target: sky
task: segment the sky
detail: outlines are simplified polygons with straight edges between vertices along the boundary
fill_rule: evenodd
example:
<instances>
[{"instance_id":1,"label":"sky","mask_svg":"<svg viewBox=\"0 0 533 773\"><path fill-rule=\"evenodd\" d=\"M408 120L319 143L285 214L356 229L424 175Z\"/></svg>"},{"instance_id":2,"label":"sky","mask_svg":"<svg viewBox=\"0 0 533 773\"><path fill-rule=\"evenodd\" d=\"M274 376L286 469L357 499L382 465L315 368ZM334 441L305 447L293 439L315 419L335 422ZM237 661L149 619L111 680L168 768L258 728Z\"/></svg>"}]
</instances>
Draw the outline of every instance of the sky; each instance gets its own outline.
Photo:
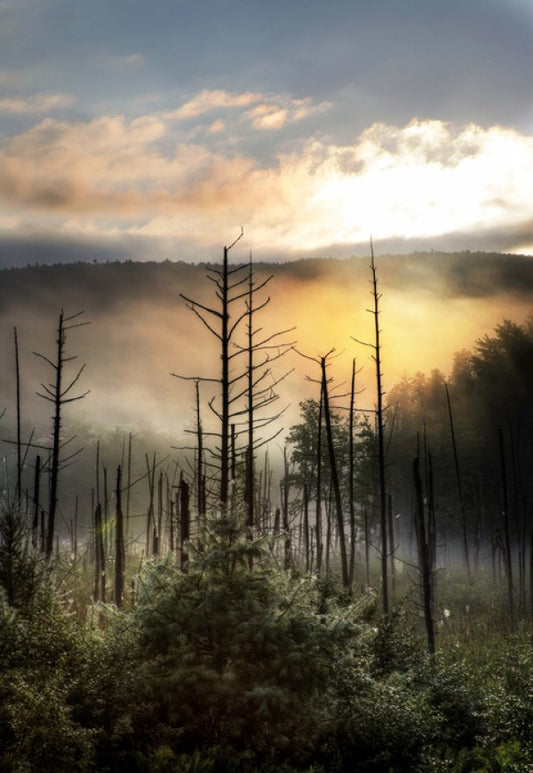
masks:
<instances>
[{"instance_id":1,"label":"sky","mask_svg":"<svg viewBox=\"0 0 533 773\"><path fill-rule=\"evenodd\" d=\"M218 258L221 248L245 228L244 246L262 260L367 254L370 235L378 252L438 249L533 253L533 2L529 0L365 0L152 0L0 0L0 266L76 260L152 259L201 260Z\"/></svg>"}]
</instances>

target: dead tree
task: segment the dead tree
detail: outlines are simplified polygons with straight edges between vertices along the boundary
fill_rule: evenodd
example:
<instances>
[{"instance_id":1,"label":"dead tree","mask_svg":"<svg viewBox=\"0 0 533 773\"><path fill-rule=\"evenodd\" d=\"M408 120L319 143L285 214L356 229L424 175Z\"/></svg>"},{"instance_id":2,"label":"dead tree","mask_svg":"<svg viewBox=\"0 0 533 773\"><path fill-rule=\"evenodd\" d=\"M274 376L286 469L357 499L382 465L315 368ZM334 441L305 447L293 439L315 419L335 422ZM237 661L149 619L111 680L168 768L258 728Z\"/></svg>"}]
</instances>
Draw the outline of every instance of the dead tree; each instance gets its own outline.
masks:
<instances>
[{"instance_id":1,"label":"dead tree","mask_svg":"<svg viewBox=\"0 0 533 773\"><path fill-rule=\"evenodd\" d=\"M380 312L380 300L382 295L378 290L378 282L372 240L370 244L371 258L371 280L373 303L373 308L367 310L374 316L374 343L367 343L355 338L353 340L371 348L373 352L372 358L375 362L377 407L376 408L376 420L378 440L378 462L379 484L380 514L381 548L382 602L384 616L388 615L389 611L388 552L386 480L384 415L385 414L382 366L382 356L381 333L379 318Z\"/></svg>"},{"instance_id":2,"label":"dead tree","mask_svg":"<svg viewBox=\"0 0 533 773\"><path fill-rule=\"evenodd\" d=\"M102 507L100 503L97 503L94 513L94 531L95 555L94 601L106 601L106 562L103 530Z\"/></svg>"},{"instance_id":3,"label":"dead tree","mask_svg":"<svg viewBox=\"0 0 533 773\"><path fill-rule=\"evenodd\" d=\"M126 510L125 514L126 524L125 533L131 537L130 518L130 495L132 483L131 474L132 476L132 442L134 435L130 432L128 436L127 465L126 488Z\"/></svg>"},{"instance_id":4,"label":"dead tree","mask_svg":"<svg viewBox=\"0 0 533 773\"><path fill-rule=\"evenodd\" d=\"M466 512L463 490L461 471L459 461L454 422L453 413L448 385L446 382L445 387L450 428L450 433L452 445L460 509L462 534L463 550L468 581L470 585L473 582L470 561L467 529Z\"/></svg>"},{"instance_id":5,"label":"dead tree","mask_svg":"<svg viewBox=\"0 0 533 773\"><path fill-rule=\"evenodd\" d=\"M147 473L149 496L149 500L146 523L146 556L148 557L155 546L157 549L157 525L154 521L154 504L155 482L156 456L154 452L151 464L147 453L145 457Z\"/></svg>"},{"instance_id":6,"label":"dead tree","mask_svg":"<svg viewBox=\"0 0 533 773\"><path fill-rule=\"evenodd\" d=\"M124 528L124 518L122 508L122 496L121 483L122 473L121 466L118 466L116 480L116 513L115 536L115 604L120 608L123 603L125 580L125 551Z\"/></svg>"},{"instance_id":7,"label":"dead tree","mask_svg":"<svg viewBox=\"0 0 533 773\"><path fill-rule=\"evenodd\" d=\"M420 461L418 455L413 462L413 470L415 490L415 523L418 551L418 565L421 577L422 599L423 611L426 631L428 652L433 655L435 651L435 634L433 616L434 599L433 594L433 569L430 543L424 505L424 497L420 472Z\"/></svg>"},{"instance_id":8,"label":"dead tree","mask_svg":"<svg viewBox=\"0 0 533 773\"><path fill-rule=\"evenodd\" d=\"M247 343L245 347L237 345L238 350L246 354L246 406L244 410L246 443L245 460L245 488L244 495L246 506L246 516L249 538L252 539L255 525L254 502L255 453L258 448L274 439L281 430L271 435L266 439L257 437L257 432L270 425L280 417L283 411L266 417L258 417L259 412L279 399L275 389L288 373L274 380L270 367L273 362L283 356L293 346L293 342L279 341L279 337L291 332L294 328L276 332L265 337L261 327L255 327L255 315L270 303L270 296L256 305L255 298L257 293L266 287L271 280L271 275L258 284L255 284L251 253L250 255L248 278L248 294L246 298L246 333ZM257 356L261 358L258 363Z\"/></svg>"},{"instance_id":9,"label":"dead tree","mask_svg":"<svg viewBox=\"0 0 533 773\"><path fill-rule=\"evenodd\" d=\"M311 555L309 533L309 496L307 483L304 483L303 488L303 545L305 557L305 564L306 572L309 573L311 569L312 560Z\"/></svg>"},{"instance_id":10,"label":"dead tree","mask_svg":"<svg viewBox=\"0 0 533 773\"><path fill-rule=\"evenodd\" d=\"M395 546L394 520L393 511L393 505L392 496L389 492L388 499L387 513L388 519L389 554L390 556L391 582L391 588L394 597L396 586Z\"/></svg>"},{"instance_id":11,"label":"dead tree","mask_svg":"<svg viewBox=\"0 0 533 773\"><path fill-rule=\"evenodd\" d=\"M203 427L202 427L200 401L199 380L196 380L195 385L196 409L196 425L197 447L196 476L197 514L202 527L206 513L206 487L204 471Z\"/></svg>"},{"instance_id":12,"label":"dead tree","mask_svg":"<svg viewBox=\"0 0 533 773\"><path fill-rule=\"evenodd\" d=\"M230 366L232 356L230 349L237 326L244 318L244 313L239 314L233 323L229 316L235 304L248 294L242 287L247 278L242 276L243 266L229 267L228 255L233 246L243 237L242 230L240 236L228 247L224 247L222 268L208 268L208 277L215 285L215 293L220 305L209 307L180 293L188 306L220 343L221 374L218 380L221 389L220 408L214 408L214 399L208 404L220 420L220 431L218 435L220 443L218 451L219 461L219 501L224 508L228 501L230 462L231 385Z\"/></svg>"},{"instance_id":13,"label":"dead tree","mask_svg":"<svg viewBox=\"0 0 533 773\"><path fill-rule=\"evenodd\" d=\"M40 511L40 485L41 463L41 457L37 454L35 462L34 484L33 497L33 502L34 506L33 510L32 531L32 546L37 550L38 542L39 519Z\"/></svg>"},{"instance_id":14,"label":"dead tree","mask_svg":"<svg viewBox=\"0 0 533 773\"><path fill-rule=\"evenodd\" d=\"M182 476L179 483L180 505L180 569L185 572L187 569L188 555L185 548L186 543L190 537L190 520L189 497L189 486Z\"/></svg>"},{"instance_id":15,"label":"dead tree","mask_svg":"<svg viewBox=\"0 0 533 773\"><path fill-rule=\"evenodd\" d=\"M258 411L268 406L278 397L274 389L281 379L272 378L270 364L291 347L291 343L278 343L275 338L289 331L283 331L261 338L261 328L254 328L254 316L269 303L270 299L255 303L256 294L267 285L271 276L256 284L250 259L248 265L229 266L228 253L241 237L236 240L224 249L222 267L208 268L208 278L214 283L217 304L207 306L181 294L187 305L218 340L220 344L221 371L218 378L189 377L174 373L172 375L186 380L213 382L220 384L220 398L211 398L207 405L218 421L220 430L212 432L200 432L199 418L197 422L197 444L199 457L196 473L198 492L206 487L201 481L200 453L204 448L204 439L213 438L217 446L210 450L218 476L218 500L224 509L228 502L229 482L235 476L237 456L243 451L245 455L245 497L248 526L253 530L254 514L254 454L258 447L268 441L256 437L254 433L276 420L280 414L258 419ZM238 343L237 336L242 323L247 325L246 344ZM240 367L237 360L246 355L246 364ZM238 446L241 436L245 436L244 449ZM205 511L205 498L202 504Z\"/></svg>"},{"instance_id":16,"label":"dead tree","mask_svg":"<svg viewBox=\"0 0 533 773\"><path fill-rule=\"evenodd\" d=\"M368 513L368 509L365 505L364 512L364 521L365 543L365 578L366 582L365 586L365 590L368 590L370 587L370 531Z\"/></svg>"},{"instance_id":17,"label":"dead tree","mask_svg":"<svg viewBox=\"0 0 533 773\"><path fill-rule=\"evenodd\" d=\"M316 573L320 578L322 568L323 556L322 495L322 435L323 413L323 398L322 381L320 387L320 396L318 416L317 437L317 462L316 485L316 540L317 550Z\"/></svg>"},{"instance_id":18,"label":"dead tree","mask_svg":"<svg viewBox=\"0 0 533 773\"><path fill-rule=\"evenodd\" d=\"M323 408L324 421L326 432L326 439L331 480L332 494L334 499L341 563L342 583L345 588L349 588L349 574L344 525L344 517L336 453L334 447L329 393L328 388L330 381L327 375L328 358L336 351L332 348L326 355L316 358L297 352L303 357L316 363L320 366L320 379L321 401ZM318 451L319 457L321 452L320 446ZM328 558L326 549L326 560Z\"/></svg>"},{"instance_id":19,"label":"dead tree","mask_svg":"<svg viewBox=\"0 0 533 773\"><path fill-rule=\"evenodd\" d=\"M354 357L352 364L349 413L349 505L350 527L350 548L349 571L349 586L352 587L353 583L355 567L355 549L357 532L355 514L355 497L354 486L355 464L354 432L355 424L355 389L356 361Z\"/></svg>"},{"instance_id":20,"label":"dead tree","mask_svg":"<svg viewBox=\"0 0 533 773\"><path fill-rule=\"evenodd\" d=\"M20 389L20 374L19 351L17 330L14 326L15 365L16 375L16 421L17 437L16 441L17 447L17 468L16 491L16 497L19 509L19 511L21 506L22 486L21 482L22 474L22 452L21 429L21 412Z\"/></svg>"},{"instance_id":21,"label":"dead tree","mask_svg":"<svg viewBox=\"0 0 533 773\"><path fill-rule=\"evenodd\" d=\"M65 349L67 337L67 333L73 329L90 324L86 322L76 322L84 312L80 312L66 317L62 308L58 320L56 347L56 357L54 361L40 353L33 353L46 362L52 369L54 377L53 382L47 384L41 383L42 392L36 392L40 397L54 405L50 470L50 482L48 516L45 553L48 560L52 557L54 541L55 518L58 501L58 485L60 468L78 454L79 450L75 452L66 458L61 458L61 450L66 444L61 442L62 410L65 405L82 399L88 394L89 390L71 397L74 388L80 378L85 366L81 366L73 377L65 381L65 367L77 357L73 356L67 357Z\"/></svg>"},{"instance_id":22,"label":"dead tree","mask_svg":"<svg viewBox=\"0 0 533 773\"><path fill-rule=\"evenodd\" d=\"M504 558L505 572L507 584L508 596L509 615L512 623L515 615L514 606L513 572L512 561L512 553L510 536L509 515L509 502L507 476L507 470L505 450L503 432L501 428L498 428L502 490L502 513L504 544Z\"/></svg>"},{"instance_id":23,"label":"dead tree","mask_svg":"<svg viewBox=\"0 0 533 773\"><path fill-rule=\"evenodd\" d=\"M283 454L284 470L284 476L280 484L280 488L282 511L282 520L284 536L284 568L289 569L291 565L292 539L289 516L289 496L290 478L289 463L287 455L287 447L284 446Z\"/></svg>"}]
</instances>

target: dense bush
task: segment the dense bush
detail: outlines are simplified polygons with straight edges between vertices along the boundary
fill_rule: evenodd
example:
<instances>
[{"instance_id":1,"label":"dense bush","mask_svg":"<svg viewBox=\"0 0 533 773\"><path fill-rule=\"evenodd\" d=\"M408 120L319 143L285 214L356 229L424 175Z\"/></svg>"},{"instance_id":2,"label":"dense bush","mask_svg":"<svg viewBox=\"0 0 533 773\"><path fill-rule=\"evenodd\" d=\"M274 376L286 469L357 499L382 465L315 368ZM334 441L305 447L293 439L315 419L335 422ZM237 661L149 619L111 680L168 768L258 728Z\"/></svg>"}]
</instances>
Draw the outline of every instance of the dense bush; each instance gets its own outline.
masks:
<instances>
[{"instance_id":1,"label":"dense bush","mask_svg":"<svg viewBox=\"0 0 533 773\"><path fill-rule=\"evenodd\" d=\"M383 771L390 773L456 773L502 771L521 773L533 769L533 752L530 729L533 719L533 649L522 637L508 643L508 654L475 664L453 656L452 650L432 658L426 655L406 605L375 625L374 599L370 596L354 600L336 593L329 583L277 570L269 559L268 545L249 541L234 517L211 520L202 551L191 550L187 573L177 570L172 556L147 564L136 580L136 606L120 611L111 606L94 605L86 621L72 615L50 581L51 573L36 567L26 591L9 602L4 587L0 603L0 771L58 771L156 773L270 772ZM26 550L24 539L11 552Z\"/></svg>"},{"instance_id":2,"label":"dense bush","mask_svg":"<svg viewBox=\"0 0 533 773\"><path fill-rule=\"evenodd\" d=\"M213 522L207 549L192 556L188 573L178 572L169 561L150 566L141 581L138 605L131 617L139 634L139 662L144 688L144 700L150 702L152 719L158 718L151 731L160 733L160 742L178 753L189 753L203 747L214 760L232 760L233 769L290 761L295 764L311 764L322 728L327 723L335 672L357 657L370 630L362 620L362 606L339 606L331 603L327 614L320 614L321 590L315 582L276 571L264 561L257 546L239 538L239 526L231 517ZM249 569L249 553L254 552L254 569Z\"/></svg>"},{"instance_id":3,"label":"dense bush","mask_svg":"<svg viewBox=\"0 0 533 773\"><path fill-rule=\"evenodd\" d=\"M0 662L0 770L12 771L68 771L89 769L93 747L91 730L78 724L74 718L71 701L72 687L78 676L84 656L83 652L84 640L74 624L63 615L56 601L45 587L34 597L31 609L21 610L9 607L5 601L0 601L0 642L2 655Z\"/></svg>"}]
</instances>

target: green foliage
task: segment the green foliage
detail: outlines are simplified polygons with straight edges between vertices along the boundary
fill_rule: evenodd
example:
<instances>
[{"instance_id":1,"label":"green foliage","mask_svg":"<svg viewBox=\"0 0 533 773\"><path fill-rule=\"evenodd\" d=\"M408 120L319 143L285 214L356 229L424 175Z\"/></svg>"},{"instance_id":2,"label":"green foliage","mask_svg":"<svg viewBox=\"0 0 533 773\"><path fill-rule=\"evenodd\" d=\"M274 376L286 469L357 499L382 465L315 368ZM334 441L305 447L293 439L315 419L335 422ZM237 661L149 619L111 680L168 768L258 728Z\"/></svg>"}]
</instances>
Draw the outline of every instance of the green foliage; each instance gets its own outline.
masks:
<instances>
[{"instance_id":1,"label":"green foliage","mask_svg":"<svg viewBox=\"0 0 533 773\"><path fill-rule=\"evenodd\" d=\"M420 635L409 618L405 604L399 604L388 616L381 619L378 624L376 637L373 643L371 669L376 676L385 676L397 672L405 672L419 666L425 659L423 643Z\"/></svg>"},{"instance_id":2,"label":"green foliage","mask_svg":"<svg viewBox=\"0 0 533 773\"><path fill-rule=\"evenodd\" d=\"M533 754L533 739L531 733L533 722L533 645L516 638L510 640L508 650L495 664L494 680L488 698L488 717L491 727L492 740L495 745L503 739L507 742L518 740L524 750Z\"/></svg>"},{"instance_id":3,"label":"green foliage","mask_svg":"<svg viewBox=\"0 0 533 773\"><path fill-rule=\"evenodd\" d=\"M0 505L0 591L4 592L8 605L19 607L28 607L33 601L46 578L44 564L31 545L27 527L19 511L13 504L5 502Z\"/></svg>"},{"instance_id":4,"label":"green foliage","mask_svg":"<svg viewBox=\"0 0 533 773\"><path fill-rule=\"evenodd\" d=\"M291 457L292 467L291 482L300 487L306 484L308 488L308 495L311 501L315 500L318 468L318 430L319 406L316 400L308 399L300 403L301 422L290 428L288 439L291 449ZM354 425L354 476L353 481L354 501L358 508L363 508L374 499L376 488L377 465L377 439L371 427L367 416L356 414ZM332 432L336 463L344 505L347 514L349 507L348 501L350 466L350 433L348 413L333 409L331 413ZM326 438L326 430L323 424L321 454L322 498L331 486L331 470ZM371 507L370 519L373 520L374 513Z\"/></svg>"},{"instance_id":5,"label":"green foliage","mask_svg":"<svg viewBox=\"0 0 533 773\"><path fill-rule=\"evenodd\" d=\"M486 335L476 341L472 351L463 351L456 354L454 366L448 381L459 458L468 534L494 538L501 528L501 461L497 430L502 429L510 481L511 467L515 464L514 483L510 498L511 516L516 522L512 528L520 529L520 512L533 495L533 457L530 439L533 431L533 413L531 397L533 390L533 322L529 319L522 325L504 319L490 335ZM444 374L434 369L429 376L420 373L405 378L388 392L388 401L396 410L395 428L391 440L389 457L395 504L402 511L410 511L410 487L405 485L411 478L410 463L415 454L417 433L426 438L434 464L434 479L441 524L451 525L459 533L459 495L451 440Z\"/></svg>"},{"instance_id":6,"label":"green foliage","mask_svg":"<svg viewBox=\"0 0 533 773\"><path fill-rule=\"evenodd\" d=\"M257 763L285 759L301 763L311 756L325 712L334 671L353 656L368 627L353 618L354 609L331 606L327 615L318 613L320 592L315 581L293 578L257 560L258 546L247 542L235 517L214 519L205 551L192 554L188 573L182 574L168 561L150 565L140 583L141 595L133 616L140 631L139 646L143 663L141 667L151 710L168 732L175 729L174 749L189 752L199 746L224 759L230 758L244 769ZM256 558L253 572L249 570L248 555L252 549Z\"/></svg>"},{"instance_id":7,"label":"green foliage","mask_svg":"<svg viewBox=\"0 0 533 773\"><path fill-rule=\"evenodd\" d=\"M92 734L90 730L79 725L74 718L70 701L71 689L83 659L83 641L80 633L61 612L50 588L43 587L33 601L32 607L22 611L7 605L6 601L0 603L0 644L2 655L0 666L0 769L22 771L58 771L87 770L92 753Z\"/></svg>"},{"instance_id":8,"label":"green foliage","mask_svg":"<svg viewBox=\"0 0 533 773\"><path fill-rule=\"evenodd\" d=\"M330 579L319 580L277 570L269 557L268 540L251 542L239 516L210 517L201 550L191 547L187 574L177 570L173 556L146 564L138 579L136 608L121 611L112 606L94 605L85 624L65 612L65 605L50 581L40 583L29 605L11 606L4 596L0 605L0 770L156 773L290 772L383 771L390 773L460 773L532 770L533 756L530 728L533 722L533 647L523 634L508 642L495 654L481 657L468 638L470 650L455 647L461 632L455 628L444 653L428 657L407 602L375 626L375 602L371 594L354 599L336 589ZM476 606L480 616L490 616L490 603ZM472 628L472 635L485 635L488 627ZM453 586L462 604L463 590Z\"/></svg>"},{"instance_id":9,"label":"green foliage","mask_svg":"<svg viewBox=\"0 0 533 773\"><path fill-rule=\"evenodd\" d=\"M299 485L307 484L313 492L316 485L318 454L318 433L319 405L317 401L312 399L307 399L299 403L301 419L300 423L291 427L288 436L288 442L292 446L291 459L296 469L293 478L294 482ZM335 450L340 476L345 476L348 456L348 446L349 440L347 423L339 411L331 410L332 431ZM322 432L322 438L323 442L320 457L324 482L328 484L330 479L329 460L325 438L325 429L323 425Z\"/></svg>"}]
</instances>

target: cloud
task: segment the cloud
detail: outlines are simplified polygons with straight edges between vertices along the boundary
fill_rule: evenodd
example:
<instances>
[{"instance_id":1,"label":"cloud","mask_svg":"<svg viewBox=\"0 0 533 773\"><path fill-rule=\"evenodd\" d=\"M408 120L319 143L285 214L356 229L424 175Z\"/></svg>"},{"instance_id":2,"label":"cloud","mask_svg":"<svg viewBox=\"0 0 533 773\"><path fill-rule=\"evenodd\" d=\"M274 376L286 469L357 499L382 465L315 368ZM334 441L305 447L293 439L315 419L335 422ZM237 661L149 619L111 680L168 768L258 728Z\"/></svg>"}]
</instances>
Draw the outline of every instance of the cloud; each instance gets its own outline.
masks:
<instances>
[{"instance_id":1,"label":"cloud","mask_svg":"<svg viewBox=\"0 0 533 773\"><path fill-rule=\"evenodd\" d=\"M15 114L31 114L46 113L69 106L73 100L73 96L66 94L36 94L26 97L7 97L0 100L0 113ZM0 73L0 84L2 81Z\"/></svg>"},{"instance_id":2,"label":"cloud","mask_svg":"<svg viewBox=\"0 0 533 773\"><path fill-rule=\"evenodd\" d=\"M254 242L285 253L324 250L333 244L350 250L357 244L366 244L371 233L377 242L435 240L442 247L446 236L481 234L515 235L523 241L531 218L533 195L533 138L503 127L455 126L439 121L412 121L404 126L374 124L347 145L330 144L321 138L302 142L289 153L280 152L268 163L249 153L239 152L225 136L231 131L224 119L210 115L203 141L191 143L165 112L127 120L122 116L108 116L77 123L47 119L28 130L3 140L0 146L0 194L7 222L16 215L35 220L43 230L105 238L109 236L172 241L202 248L225 241L228 229L245 225ZM210 91L186 103L183 114L198 116L216 106L247 107L241 118L253 128L277 129L317 106L287 99L283 108L262 99L249 107L258 95Z\"/></svg>"},{"instance_id":3,"label":"cloud","mask_svg":"<svg viewBox=\"0 0 533 773\"><path fill-rule=\"evenodd\" d=\"M245 107L261 99L261 96L252 92L240 93L232 93L222 90L204 90L188 101L177 110L167 113L167 117L178 119L186 119L195 118L212 111L221 109Z\"/></svg>"},{"instance_id":4,"label":"cloud","mask_svg":"<svg viewBox=\"0 0 533 773\"><path fill-rule=\"evenodd\" d=\"M299 121L317 112L323 112L331 106L329 102L323 102L315 106L310 99L285 99L277 97L277 102L259 103L244 113L243 120L250 122L253 128L261 130L275 130L283 128L287 123L291 123Z\"/></svg>"},{"instance_id":5,"label":"cloud","mask_svg":"<svg viewBox=\"0 0 533 773\"><path fill-rule=\"evenodd\" d=\"M221 119L216 119L208 128L208 132L211 134L217 134L225 131L226 127L226 122Z\"/></svg>"},{"instance_id":6,"label":"cloud","mask_svg":"<svg viewBox=\"0 0 533 773\"><path fill-rule=\"evenodd\" d=\"M230 111L237 112L241 109L241 119L244 123L248 123L255 129L263 130L280 129L288 123L299 121L317 112L323 112L331 106L327 101L316 104L309 98L297 99L283 95L266 95L254 92L235 93L222 90L203 90L176 110L165 113L165 119L186 120L199 118L209 113L226 113Z\"/></svg>"},{"instance_id":7,"label":"cloud","mask_svg":"<svg viewBox=\"0 0 533 773\"><path fill-rule=\"evenodd\" d=\"M250 121L253 127L257 129L278 129L282 127L287 123L288 117L288 112L285 108L280 108L274 105L264 104L260 104L245 113L244 118Z\"/></svg>"}]
</instances>

